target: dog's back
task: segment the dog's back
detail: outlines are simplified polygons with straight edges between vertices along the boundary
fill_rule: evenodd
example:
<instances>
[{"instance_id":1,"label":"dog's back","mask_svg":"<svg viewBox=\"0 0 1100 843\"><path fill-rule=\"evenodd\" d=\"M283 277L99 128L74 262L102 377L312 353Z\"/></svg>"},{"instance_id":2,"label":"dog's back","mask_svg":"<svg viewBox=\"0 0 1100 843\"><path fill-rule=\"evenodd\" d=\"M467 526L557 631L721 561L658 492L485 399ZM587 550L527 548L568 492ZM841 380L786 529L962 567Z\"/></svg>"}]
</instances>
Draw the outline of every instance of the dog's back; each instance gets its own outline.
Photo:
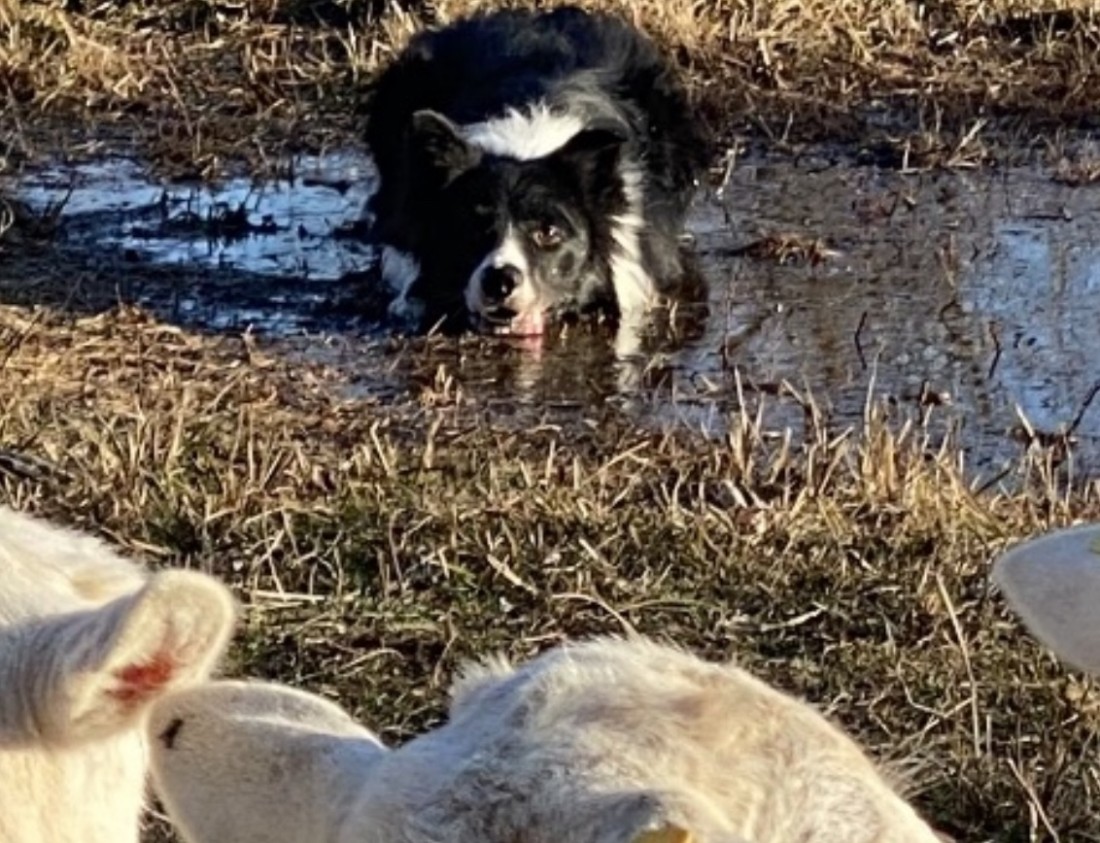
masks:
<instances>
[{"instance_id":1,"label":"dog's back","mask_svg":"<svg viewBox=\"0 0 1100 843\"><path fill-rule=\"evenodd\" d=\"M629 118L637 135L652 144L649 166L678 195L691 186L709 160L709 137L699 120L688 108L675 73L650 39L614 15L561 6L551 11L503 10L464 19L446 28L419 33L368 90L366 139L381 172L394 172L400 168L405 144L400 128L408 125L414 112L431 108L459 124L478 123L541 100L567 111L570 107L601 111L604 120ZM608 97L614 98L618 113L607 113ZM387 209L375 208L376 216L384 219Z\"/></svg>"},{"instance_id":2,"label":"dog's back","mask_svg":"<svg viewBox=\"0 0 1100 843\"><path fill-rule=\"evenodd\" d=\"M419 33L384 72L370 90L367 140L372 149L385 148L391 126L406 122L413 112L430 107L460 124L474 123L502 114L508 107L519 107L539 99L553 99L561 87L577 76L598 71L604 84L615 89L628 72L655 77L663 65L654 47L616 17L562 7L546 14L525 10L503 10L458 21L453 26Z\"/></svg>"}]
</instances>

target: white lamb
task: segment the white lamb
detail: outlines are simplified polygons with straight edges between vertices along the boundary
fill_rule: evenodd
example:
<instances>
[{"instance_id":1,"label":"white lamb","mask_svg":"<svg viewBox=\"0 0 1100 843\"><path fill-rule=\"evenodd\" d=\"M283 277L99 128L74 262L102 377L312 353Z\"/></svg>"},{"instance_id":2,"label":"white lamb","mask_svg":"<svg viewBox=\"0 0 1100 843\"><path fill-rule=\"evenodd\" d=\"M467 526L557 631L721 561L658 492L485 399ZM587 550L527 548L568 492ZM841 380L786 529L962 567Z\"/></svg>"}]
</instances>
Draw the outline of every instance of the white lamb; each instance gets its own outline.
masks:
<instances>
[{"instance_id":1,"label":"white lamb","mask_svg":"<svg viewBox=\"0 0 1100 843\"><path fill-rule=\"evenodd\" d=\"M994 579L1034 635L1069 664L1100 675L1100 524L1087 524L1052 532L1017 545L998 559L994 567Z\"/></svg>"},{"instance_id":2,"label":"white lamb","mask_svg":"<svg viewBox=\"0 0 1100 843\"><path fill-rule=\"evenodd\" d=\"M153 700L204 677L224 648L233 620L233 604L226 590L207 576L181 571L148 575L95 540L0 507L0 843L134 843L138 838L147 762L142 724Z\"/></svg>"},{"instance_id":3,"label":"white lamb","mask_svg":"<svg viewBox=\"0 0 1100 843\"><path fill-rule=\"evenodd\" d=\"M811 707L775 690L736 667L704 662L686 653L643 640L600 639L550 652L515 670L499 660L469 669L456 685L448 723L391 752L338 707L315 696L276 685L221 681L174 694L155 705L149 724L154 782L176 824L190 843L772 843L936 843L938 837L888 785L856 744Z\"/></svg>"}]
</instances>

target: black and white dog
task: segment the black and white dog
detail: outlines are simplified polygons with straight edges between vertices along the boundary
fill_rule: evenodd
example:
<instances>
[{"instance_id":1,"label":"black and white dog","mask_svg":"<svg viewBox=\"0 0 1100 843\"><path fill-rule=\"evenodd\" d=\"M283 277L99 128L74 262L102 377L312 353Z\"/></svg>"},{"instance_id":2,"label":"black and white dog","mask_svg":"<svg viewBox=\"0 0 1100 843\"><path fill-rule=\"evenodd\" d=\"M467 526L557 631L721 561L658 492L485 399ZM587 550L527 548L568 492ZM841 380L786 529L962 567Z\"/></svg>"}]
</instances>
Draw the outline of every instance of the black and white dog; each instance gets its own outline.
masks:
<instances>
[{"instance_id":1,"label":"black and white dog","mask_svg":"<svg viewBox=\"0 0 1100 843\"><path fill-rule=\"evenodd\" d=\"M499 10L418 35L371 86L366 136L381 182L366 208L382 255L382 275L396 293L390 312L418 317L426 326L440 322L516 334L542 334L547 318L563 313L599 309L621 316L639 311L676 282L682 271L679 237L694 189L709 158L708 139L674 70L648 38L619 18L569 7L546 11Z\"/></svg>"}]
</instances>

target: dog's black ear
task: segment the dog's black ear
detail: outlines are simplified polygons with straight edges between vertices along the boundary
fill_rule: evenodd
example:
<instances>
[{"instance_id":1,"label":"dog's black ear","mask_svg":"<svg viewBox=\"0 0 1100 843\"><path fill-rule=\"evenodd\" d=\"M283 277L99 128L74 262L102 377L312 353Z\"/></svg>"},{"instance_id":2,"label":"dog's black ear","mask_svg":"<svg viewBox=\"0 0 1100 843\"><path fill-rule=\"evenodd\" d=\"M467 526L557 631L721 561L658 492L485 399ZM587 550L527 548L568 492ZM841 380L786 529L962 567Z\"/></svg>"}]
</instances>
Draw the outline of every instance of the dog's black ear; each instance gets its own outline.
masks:
<instances>
[{"instance_id":1,"label":"dog's black ear","mask_svg":"<svg viewBox=\"0 0 1100 843\"><path fill-rule=\"evenodd\" d=\"M411 119L411 141L414 153L421 157L420 163L439 175L447 182L476 165L480 159L480 152L463 138L458 127L444 115L425 108L414 113Z\"/></svg>"},{"instance_id":2,"label":"dog's black ear","mask_svg":"<svg viewBox=\"0 0 1100 843\"><path fill-rule=\"evenodd\" d=\"M610 129L600 128L591 128L578 133L553 155L557 158L593 179L600 181L615 176L626 138L623 134Z\"/></svg>"}]
</instances>

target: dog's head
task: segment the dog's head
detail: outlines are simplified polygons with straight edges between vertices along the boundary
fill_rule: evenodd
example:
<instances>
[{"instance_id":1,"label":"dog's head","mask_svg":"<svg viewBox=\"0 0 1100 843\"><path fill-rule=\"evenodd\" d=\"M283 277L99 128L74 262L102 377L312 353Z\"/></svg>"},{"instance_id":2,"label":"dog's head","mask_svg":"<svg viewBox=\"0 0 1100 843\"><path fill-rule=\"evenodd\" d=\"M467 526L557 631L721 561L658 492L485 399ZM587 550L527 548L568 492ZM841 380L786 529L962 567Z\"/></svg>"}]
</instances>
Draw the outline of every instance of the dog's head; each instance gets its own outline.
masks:
<instances>
[{"instance_id":1,"label":"dog's head","mask_svg":"<svg viewBox=\"0 0 1100 843\"><path fill-rule=\"evenodd\" d=\"M418 293L430 310L464 310L475 327L514 334L542 334L547 315L589 308L612 296L609 278L613 217L627 208L619 166L624 137L613 130L598 128L582 130L553 152L537 158L521 159L489 153L468 141L457 126L435 111L421 111L414 114L410 149L428 182L433 204L431 217L438 230L425 232L425 258Z\"/></svg>"}]
</instances>

